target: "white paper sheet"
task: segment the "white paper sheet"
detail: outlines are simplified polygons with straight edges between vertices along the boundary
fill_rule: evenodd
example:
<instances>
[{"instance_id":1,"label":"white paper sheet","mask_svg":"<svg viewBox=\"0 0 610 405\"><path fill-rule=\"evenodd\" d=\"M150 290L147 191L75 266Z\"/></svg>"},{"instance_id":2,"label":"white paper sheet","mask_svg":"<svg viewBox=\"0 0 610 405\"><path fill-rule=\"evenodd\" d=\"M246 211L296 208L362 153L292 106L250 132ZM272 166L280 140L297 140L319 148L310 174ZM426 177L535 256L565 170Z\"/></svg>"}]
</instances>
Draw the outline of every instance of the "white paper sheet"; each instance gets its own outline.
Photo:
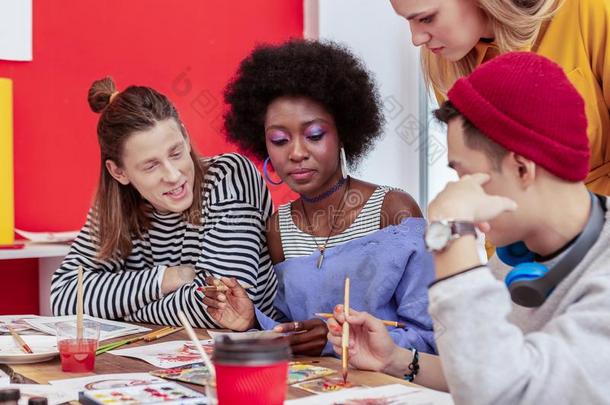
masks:
<instances>
[{"instance_id":1,"label":"white paper sheet","mask_svg":"<svg viewBox=\"0 0 610 405\"><path fill-rule=\"evenodd\" d=\"M372 405L375 404L388 404L397 405L401 404L416 405L452 405L453 401L449 394L420 387L412 387L396 384L388 385L371 388L359 388L347 389L339 392L327 393L302 398L294 400L285 401L285 405L331 405L339 403L343 405L360 404L364 403Z\"/></svg>"},{"instance_id":2,"label":"white paper sheet","mask_svg":"<svg viewBox=\"0 0 610 405\"><path fill-rule=\"evenodd\" d=\"M118 388L149 384L164 383L165 380L151 375L147 373L119 373L115 374L103 374L83 377L48 381L52 386L62 390L79 392L86 390L94 390L101 389Z\"/></svg>"},{"instance_id":3,"label":"white paper sheet","mask_svg":"<svg viewBox=\"0 0 610 405\"><path fill-rule=\"evenodd\" d=\"M77 236L79 232L78 230L73 231L55 232L34 232L26 231L19 229L15 229L15 232L19 235L33 242L42 243L53 243L68 242L74 240Z\"/></svg>"},{"instance_id":4,"label":"white paper sheet","mask_svg":"<svg viewBox=\"0 0 610 405\"><path fill-rule=\"evenodd\" d=\"M190 364L199 363L203 360L194 345L190 340L177 340L172 341L124 349L109 351L110 354L136 358L143 360L159 368L169 368L178 367ZM209 355L213 350L213 340L200 340L204 349Z\"/></svg>"},{"instance_id":5,"label":"white paper sheet","mask_svg":"<svg viewBox=\"0 0 610 405\"><path fill-rule=\"evenodd\" d=\"M84 315L84 320L93 320L100 323L100 341L133 334L150 331L151 329L123 322L114 321L92 317L88 315ZM56 329L55 324L59 322L68 321L72 321L76 322L76 315L68 315L70 316L43 317L28 319L25 321L35 329L51 335L56 335Z\"/></svg>"},{"instance_id":6,"label":"white paper sheet","mask_svg":"<svg viewBox=\"0 0 610 405\"><path fill-rule=\"evenodd\" d=\"M0 316L0 333L10 333L6 325L10 325L15 331L20 333L26 330L31 331L34 329L24 320L28 319L38 318L38 315L6 315L4 316Z\"/></svg>"},{"instance_id":7,"label":"white paper sheet","mask_svg":"<svg viewBox=\"0 0 610 405\"><path fill-rule=\"evenodd\" d=\"M0 59L16 61L32 61L32 0L0 0Z\"/></svg>"}]
</instances>

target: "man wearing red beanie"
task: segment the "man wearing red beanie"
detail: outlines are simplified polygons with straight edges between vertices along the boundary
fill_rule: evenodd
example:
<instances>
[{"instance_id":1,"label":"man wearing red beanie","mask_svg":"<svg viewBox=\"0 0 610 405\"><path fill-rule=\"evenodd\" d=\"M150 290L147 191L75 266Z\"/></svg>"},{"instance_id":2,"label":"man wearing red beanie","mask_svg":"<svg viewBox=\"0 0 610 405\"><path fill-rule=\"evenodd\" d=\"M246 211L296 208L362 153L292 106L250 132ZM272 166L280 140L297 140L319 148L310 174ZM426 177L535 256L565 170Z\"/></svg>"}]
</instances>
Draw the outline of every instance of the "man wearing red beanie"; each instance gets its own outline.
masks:
<instances>
[{"instance_id":1,"label":"man wearing red beanie","mask_svg":"<svg viewBox=\"0 0 610 405\"><path fill-rule=\"evenodd\" d=\"M448 125L448 165L456 170L461 179L451 183L428 205L429 224L425 241L435 257L436 279L429 287L429 311L434 321L439 357L393 346L383 323L368 314L350 310L350 362L354 367L383 371L432 388L449 390L455 402L461 404L553 404L610 403L610 223L607 219L607 199L589 193L583 183L588 171L589 153L584 103L559 66L545 58L532 53L516 52L500 56L480 66L472 74L457 81L448 94L448 101L435 112L436 117ZM476 247L475 227L481 230L494 245L501 246L487 264L481 264ZM343 309L339 306L328 323L330 339L336 350L340 349Z\"/></svg>"}]
</instances>

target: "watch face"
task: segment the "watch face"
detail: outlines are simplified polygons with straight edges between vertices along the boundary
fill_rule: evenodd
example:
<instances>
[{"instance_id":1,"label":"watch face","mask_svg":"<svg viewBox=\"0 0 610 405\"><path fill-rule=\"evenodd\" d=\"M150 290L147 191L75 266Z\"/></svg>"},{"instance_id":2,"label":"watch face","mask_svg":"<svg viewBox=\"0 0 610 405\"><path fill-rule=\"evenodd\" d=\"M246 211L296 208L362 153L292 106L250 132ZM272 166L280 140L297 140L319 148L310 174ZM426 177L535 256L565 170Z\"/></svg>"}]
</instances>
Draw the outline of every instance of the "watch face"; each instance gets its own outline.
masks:
<instances>
[{"instance_id":1,"label":"watch face","mask_svg":"<svg viewBox=\"0 0 610 405\"><path fill-rule=\"evenodd\" d=\"M428 227L425 237L426 246L427 246L429 250L436 251L441 250L446 247L451 237L451 227L449 224L440 222L432 222Z\"/></svg>"}]
</instances>

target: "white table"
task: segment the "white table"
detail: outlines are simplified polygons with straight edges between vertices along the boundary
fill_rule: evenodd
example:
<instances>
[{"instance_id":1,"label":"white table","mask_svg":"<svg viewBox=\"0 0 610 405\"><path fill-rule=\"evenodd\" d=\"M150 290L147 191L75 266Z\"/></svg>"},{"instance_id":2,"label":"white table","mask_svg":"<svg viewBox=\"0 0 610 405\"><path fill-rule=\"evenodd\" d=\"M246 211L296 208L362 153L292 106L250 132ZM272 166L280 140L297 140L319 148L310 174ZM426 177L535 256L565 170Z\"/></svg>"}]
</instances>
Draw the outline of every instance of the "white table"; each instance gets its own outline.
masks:
<instances>
[{"instance_id":1,"label":"white table","mask_svg":"<svg viewBox=\"0 0 610 405\"><path fill-rule=\"evenodd\" d=\"M39 286L39 311L41 316L48 316L52 315L50 305L50 287L52 274L58 269L63 259L69 251L70 245L66 244L54 244L32 243L26 242L26 246L21 249L14 249L0 250L0 260L23 259L33 258L38 260Z\"/></svg>"}]
</instances>

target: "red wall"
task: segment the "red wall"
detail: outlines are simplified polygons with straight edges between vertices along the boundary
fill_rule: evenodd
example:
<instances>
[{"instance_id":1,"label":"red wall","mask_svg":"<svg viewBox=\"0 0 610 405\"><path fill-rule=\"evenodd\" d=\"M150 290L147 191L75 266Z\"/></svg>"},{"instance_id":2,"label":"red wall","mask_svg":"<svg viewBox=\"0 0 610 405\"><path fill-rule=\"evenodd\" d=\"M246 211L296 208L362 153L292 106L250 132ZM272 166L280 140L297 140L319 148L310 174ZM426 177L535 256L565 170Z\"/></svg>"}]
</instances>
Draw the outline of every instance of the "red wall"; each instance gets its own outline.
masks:
<instances>
[{"instance_id":1,"label":"red wall","mask_svg":"<svg viewBox=\"0 0 610 405\"><path fill-rule=\"evenodd\" d=\"M33 231L78 229L82 224L91 201L99 170L99 151L96 138L97 115L89 110L86 100L87 91L92 80L111 75L120 89L132 84L149 85L166 94L174 101L199 151L206 156L236 149L226 143L220 131L222 108L222 90L240 62L257 42L279 42L291 37L301 37L303 28L302 0L128 0L109 0L93 2L78 0L35 0L33 4L33 35L34 57L33 62L14 62L0 61L0 77L12 78L14 86L15 227ZM284 188L272 189L276 204L287 200L291 194ZM5 280L7 267L15 268L16 263L0 262L0 272ZM0 294L0 313L4 305L3 284Z\"/></svg>"}]
</instances>

